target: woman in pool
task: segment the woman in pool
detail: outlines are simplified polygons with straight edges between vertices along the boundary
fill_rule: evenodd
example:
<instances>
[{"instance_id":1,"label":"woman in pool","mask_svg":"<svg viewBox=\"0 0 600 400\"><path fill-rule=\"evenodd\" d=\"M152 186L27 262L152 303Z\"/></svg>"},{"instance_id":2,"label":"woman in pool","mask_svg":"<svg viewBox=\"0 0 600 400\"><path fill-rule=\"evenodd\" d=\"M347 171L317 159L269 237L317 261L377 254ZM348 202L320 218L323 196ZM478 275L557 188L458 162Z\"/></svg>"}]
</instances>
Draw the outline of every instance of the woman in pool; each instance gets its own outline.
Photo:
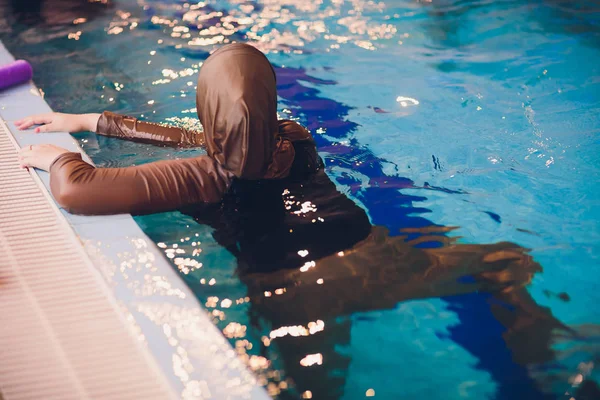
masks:
<instances>
[{"instance_id":1,"label":"woman in pool","mask_svg":"<svg viewBox=\"0 0 600 400\"><path fill-rule=\"evenodd\" d=\"M164 161L126 168L95 168L82 160L81 155L50 145L32 146L21 151L21 165L50 171L52 193L59 204L71 212L84 214L145 213L180 210L213 227L215 239L237 258L240 278L247 286L253 312L275 327L306 324L320 319L326 321L328 334L335 332L334 340L323 341L321 337L278 338L295 342L280 348L285 369L294 378L300 391L311 390L316 398L336 399L344 385L332 381L343 380L349 361L335 349L350 339L351 321L338 319L356 312L389 308L404 300L485 291L495 293L495 297L515 309L499 312L498 317L507 328L506 345L524 358L523 363L546 361L552 358L549 348L549 331L562 325L532 301L524 287L540 268L521 247L508 243L488 245L458 245L441 236L424 237L420 240L437 241L442 247L427 249L417 248L401 236L391 236L384 228L372 226L365 211L338 190L325 173L311 134L292 120L277 120L275 73L265 56L249 45L234 44L219 49L204 63L199 76L197 91L197 111L205 133L147 123L112 113L79 115L51 114L30 117L16 123L21 130L37 125L36 132L91 130L103 135L174 146L206 146L207 155L188 159ZM302 368L300 361L305 354L321 353L327 362L320 368ZM512 339L533 336L539 338L534 344Z\"/></svg>"},{"instance_id":2,"label":"woman in pool","mask_svg":"<svg viewBox=\"0 0 600 400\"><path fill-rule=\"evenodd\" d=\"M182 160L164 161L126 168L95 168L81 159L81 155L51 145L31 146L21 151L21 166L39 168L50 172L52 193L59 204L72 213L85 214L110 214L123 213L140 214L174 210L192 204L219 201L234 179L281 179L293 174L316 170L315 162L301 165L294 164L295 152L312 152L312 159L316 161L316 149L310 133L298 124L288 120L277 121L277 97L274 71L266 58L259 50L244 44L232 44L221 48L206 60L199 75L197 90L197 108L199 118L204 128L204 134L142 122L135 119L106 112L102 114L70 115L52 113L28 118L16 122L18 129L26 129L38 123L37 132L90 130L102 135L185 146L206 145L208 155Z\"/></svg>"}]
</instances>

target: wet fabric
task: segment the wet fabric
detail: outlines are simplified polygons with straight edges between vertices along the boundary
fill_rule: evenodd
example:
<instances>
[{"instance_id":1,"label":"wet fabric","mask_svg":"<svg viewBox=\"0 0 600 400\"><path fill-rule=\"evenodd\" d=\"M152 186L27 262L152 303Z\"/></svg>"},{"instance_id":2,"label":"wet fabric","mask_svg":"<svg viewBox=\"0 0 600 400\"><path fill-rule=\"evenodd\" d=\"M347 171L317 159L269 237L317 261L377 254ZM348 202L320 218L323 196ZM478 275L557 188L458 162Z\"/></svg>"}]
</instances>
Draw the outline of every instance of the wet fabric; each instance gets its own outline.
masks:
<instances>
[{"instance_id":1,"label":"wet fabric","mask_svg":"<svg viewBox=\"0 0 600 400\"><path fill-rule=\"evenodd\" d=\"M273 178L286 177L293 162L294 152L292 141L312 140L308 132L291 121L282 122L284 129L279 129L277 118L277 98L275 73L265 56L255 48L242 44L235 44L221 48L209 57L202 67L199 75L196 100L199 119L202 123L206 138L208 155L216 160L227 170L233 173L236 177L248 179ZM216 80L222 84L214 84Z\"/></svg>"},{"instance_id":2,"label":"wet fabric","mask_svg":"<svg viewBox=\"0 0 600 400\"><path fill-rule=\"evenodd\" d=\"M98 122L96 133L101 135L115 137L122 139L128 140L168 146L187 147L201 147L205 145L205 141L203 132L198 132L177 127L170 126L141 121L135 118L106 111L101 114Z\"/></svg>"},{"instance_id":3,"label":"wet fabric","mask_svg":"<svg viewBox=\"0 0 600 400\"><path fill-rule=\"evenodd\" d=\"M289 176L293 168L299 173L310 173L315 170L316 150L311 134L293 120L277 120L276 78L270 63L260 51L246 44L231 44L218 50L206 60L199 74L196 97L198 116L204 128L204 133L139 121L135 118L104 112L98 121L97 134L164 145L183 146L205 146L209 155L188 159L158 162L135 167L98 169L84 162L78 153L66 153L57 158L50 167L51 189L58 203L73 214L108 214L121 213L142 214L172 210L198 203L218 202L235 179L253 180L266 179L281 179ZM296 146L311 153L313 162L300 165L294 162Z\"/></svg>"},{"instance_id":4,"label":"wet fabric","mask_svg":"<svg viewBox=\"0 0 600 400\"><path fill-rule=\"evenodd\" d=\"M144 214L174 210L186 205L202 202L218 202L230 184L233 176L222 168L216 161L206 156L187 159L162 161L126 168L97 168L83 161L79 153L65 153L52 164L50 185L52 193L59 204L73 214L117 214L121 213Z\"/></svg>"}]
</instances>

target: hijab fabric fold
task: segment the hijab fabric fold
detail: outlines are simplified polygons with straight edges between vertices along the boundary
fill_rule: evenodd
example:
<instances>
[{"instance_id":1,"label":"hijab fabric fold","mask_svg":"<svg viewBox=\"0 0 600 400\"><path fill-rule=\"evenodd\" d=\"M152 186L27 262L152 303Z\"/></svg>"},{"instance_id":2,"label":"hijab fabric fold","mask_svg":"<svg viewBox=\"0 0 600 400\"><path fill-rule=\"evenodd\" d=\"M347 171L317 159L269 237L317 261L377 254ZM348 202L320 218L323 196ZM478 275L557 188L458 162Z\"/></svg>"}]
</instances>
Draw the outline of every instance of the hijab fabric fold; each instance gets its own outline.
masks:
<instances>
[{"instance_id":1,"label":"hijab fabric fold","mask_svg":"<svg viewBox=\"0 0 600 400\"><path fill-rule=\"evenodd\" d=\"M288 176L294 160L295 152L292 142L313 140L309 132L294 121L277 119L277 99L275 71L263 53L248 44L235 43L222 47L210 56L201 68L198 80L196 101L199 120L203 125L208 155L215 160L225 169L238 178L254 180L259 179L280 179Z\"/></svg>"}]
</instances>

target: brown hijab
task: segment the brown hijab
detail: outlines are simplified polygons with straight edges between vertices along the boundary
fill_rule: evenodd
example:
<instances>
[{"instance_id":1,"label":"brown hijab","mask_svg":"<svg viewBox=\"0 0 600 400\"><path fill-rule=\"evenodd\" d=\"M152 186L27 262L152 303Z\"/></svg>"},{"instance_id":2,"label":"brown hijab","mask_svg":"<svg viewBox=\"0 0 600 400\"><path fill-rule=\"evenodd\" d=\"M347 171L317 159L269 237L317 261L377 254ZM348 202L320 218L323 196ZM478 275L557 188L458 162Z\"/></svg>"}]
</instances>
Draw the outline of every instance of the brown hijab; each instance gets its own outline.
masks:
<instances>
[{"instance_id":1,"label":"brown hijab","mask_svg":"<svg viewBox=\"0 0 600 400\"><path fill-rule=\"evenodd\" d=\"M235 43L222 47L210 56L201 68L198 80L196 101L199 120L203 125L208 155L219 163L223 168L239 178L248 179L272 179L283 178L288 175L293 162L295 153L292 141L312 141L311 135L302 127L293 121L277 119L277 98L275 73L271 65L263 53L248 44Z\"/></svg>"}]
</instances>

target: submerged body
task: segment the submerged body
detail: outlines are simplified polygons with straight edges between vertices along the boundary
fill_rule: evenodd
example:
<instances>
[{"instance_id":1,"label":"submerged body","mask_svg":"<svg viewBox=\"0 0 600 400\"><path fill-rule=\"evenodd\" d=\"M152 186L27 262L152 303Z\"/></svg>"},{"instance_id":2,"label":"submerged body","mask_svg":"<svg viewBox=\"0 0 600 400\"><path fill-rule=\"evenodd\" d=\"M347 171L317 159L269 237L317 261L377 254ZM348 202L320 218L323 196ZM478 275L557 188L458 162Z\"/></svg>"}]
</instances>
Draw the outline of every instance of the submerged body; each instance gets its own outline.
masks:
<instances>
[{"instance_id":1,"label":"submerged body","mask_svg":"<svg viewBox=\"0 0 600 400\"><path fill-rule=\"evenodd\" d=\"M421 250L403 237L391 235L382 227L373 226L364 210L339 191L326 174L310 133L294 121L277 120L275 75L267 59L258 50L246 45L236 44L221 48L204 63L198 80L197 111L205 132L200 133L138 121L132 118L107 112L87 116L85 126L99 134L165 145L207 147L207 156L159 162L124 168L97 168L84 162L80 154L51 148L44 163L39 161L41 148L23 149L24 166L46 166L50 172L52 193L62 206L72 212L84 214L147 213L176 210L192 215L198 222L214 227L214 238L237 258L239 275L248 288L252 314L258 316L255 323L265 322L274 328L325 320L328 332L335 331L339 340L349 340L352 322L344 318L354 312L390 308L407 299L446 296L481 291L493 293L495 298L507 306L497 312L507 331L505 338L508 348L528 346L512 353L519 355L524 363L546 362L554 356L549 346L552 329L566 329L549 311L535 304L524 287L541 268L520 246L514 244L468 245L454 243L443 236L429 236L441 247ZM344 379L349 362L335 347L343 343L323 341L318 336L277 338L287 374L294 377L298 391L311 390L315 398L336 399L344 385L331 382ZM68 117L54 115L20 121L19 127L26 128L38 122L46 123L39 130L62 130L58 119ZM320 353L328 361L319 368L301 368L302 356ZM279 289L283 295L265 296ZM537 337L529 344L525 337ZM433 227L432 232L439 232L442 227Z\"/></svg>"},{"instance_id":2,"label":"submerged body","mask_svg":"<svg viewBox=\"0 0 600 400\"><path fill-rule=\"evenodd\" d=\"M480 292L490 293L494 315L505 329L504 341L516 362L528 365L549 362L555 358L551 345L554 330L570 333L547 309L536 304L525 287L541 268L522 247L508 242L486 245L458 244L442 235L448 228L434 226L424 229L421 241L436 242L439 247L424 249L402 236L391 235L386 228L372 225L365 211L337 189L324 170L299 179L290 177L277 181L235 181L222 201L218 204L197 206L181 210L199 222L212 227L215 240L237 258L237 274L246 287L250 302L249 315L255 331L278 332L297 327L316 329L315 334L272 336L259 354L280 363L286 377L292 377L297 392L310 391L315 399L341 399L351 360L342 349L350 343L355 313L396 308L399 302ZM199 294L207 290L197 279L186 277L187 284ZM307 355L314 355L323 361L308 368L302 363Z\"/></svg>"}]
</instances>

